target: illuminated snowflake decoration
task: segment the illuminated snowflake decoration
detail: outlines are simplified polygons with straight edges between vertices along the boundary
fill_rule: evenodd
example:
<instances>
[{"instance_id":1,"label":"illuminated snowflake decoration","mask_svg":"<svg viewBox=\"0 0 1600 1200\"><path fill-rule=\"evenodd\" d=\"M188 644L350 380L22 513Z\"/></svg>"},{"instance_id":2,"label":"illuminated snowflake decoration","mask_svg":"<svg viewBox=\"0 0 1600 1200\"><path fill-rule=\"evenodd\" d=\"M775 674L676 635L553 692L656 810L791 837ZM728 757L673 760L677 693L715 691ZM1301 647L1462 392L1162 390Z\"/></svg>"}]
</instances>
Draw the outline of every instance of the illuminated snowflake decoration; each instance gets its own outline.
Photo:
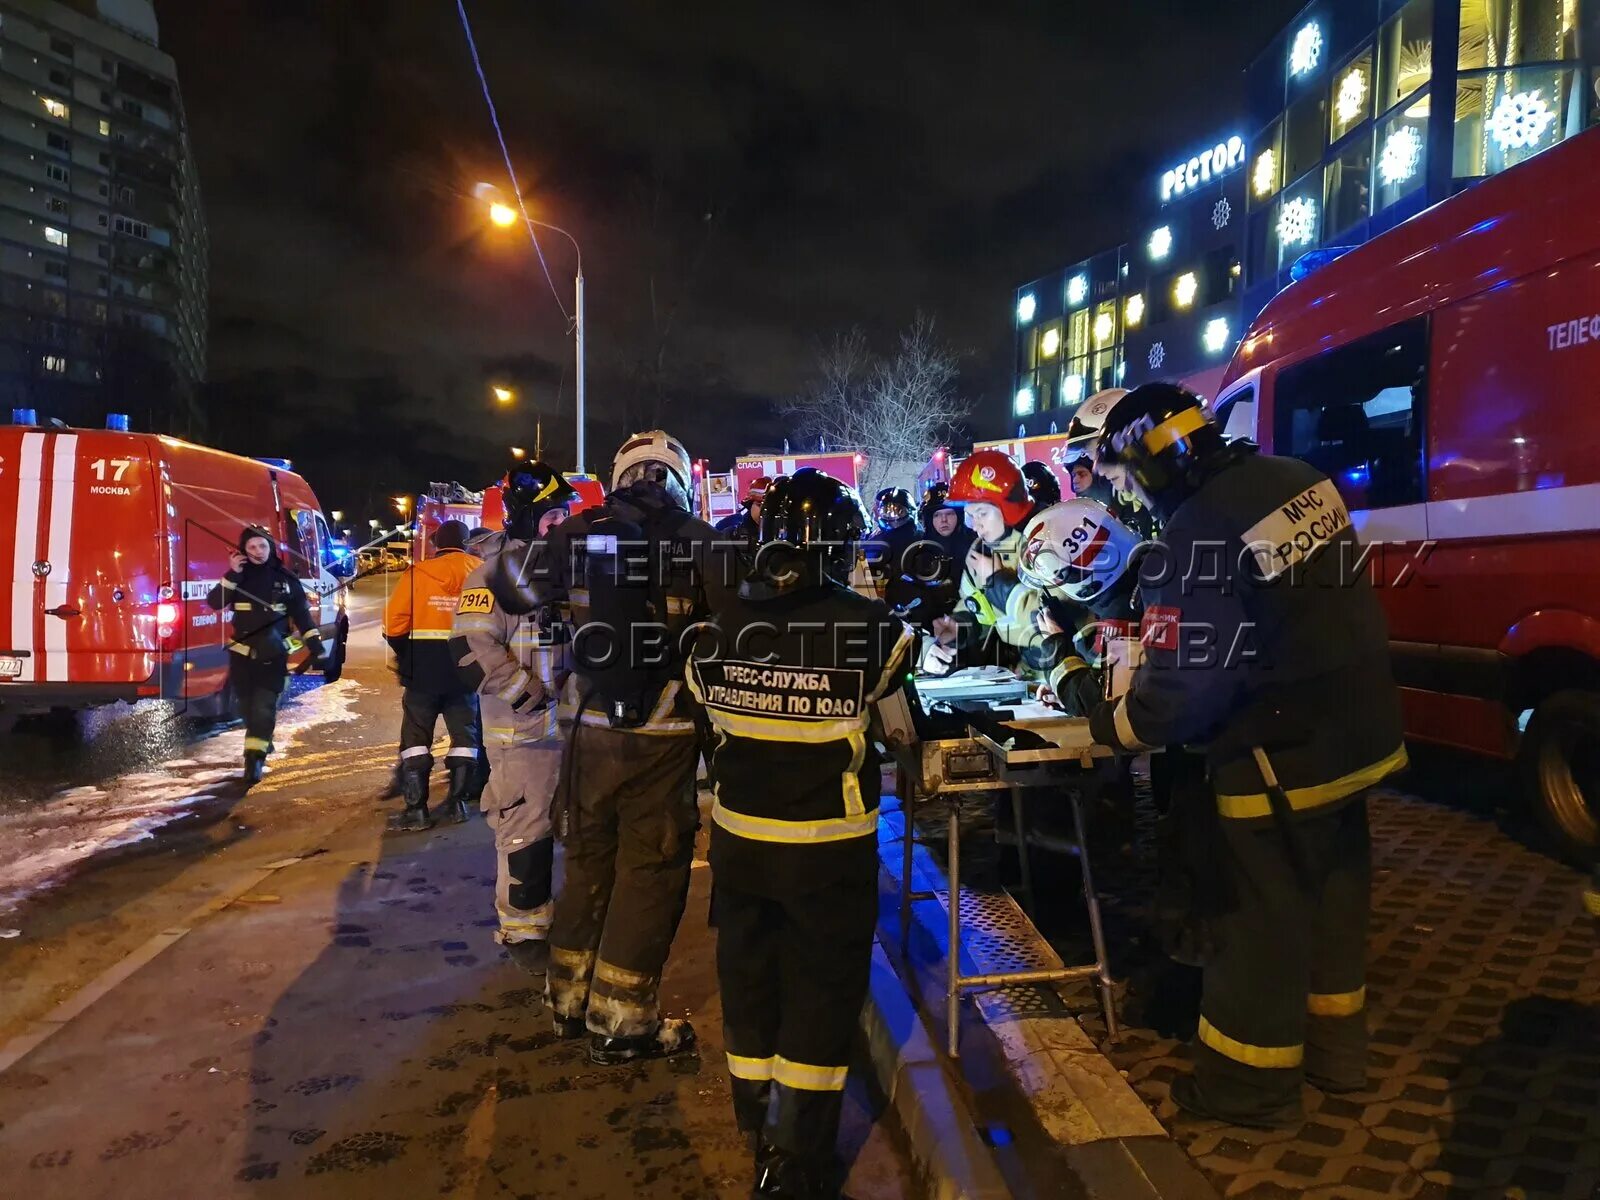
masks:
<instances>
[{"instance_id":1,"label":"illuminated snowflake decoration","mask_svg":"<svg viewBox=\"0 0 1600 1200\"><path fill-rule=\"evenodd\" d=\"M1318 23L1310 22L1299 30L1291 47L1290 60L1290 72L1295 75L1305 74L1315 69L1320 61L1324 45L1323 35Z\"/></svg>"},{"instance_id":2,"label":"illuminated snowflake decoration","mask_svg":"<svg viewBox=\"0 0 1600 1200\"><path fill-rule=\"evenodd\" d=\"M1082 274L1073 277L1069 282L1067 289L1067 299L1070 306L1076 307L1082 304L1087 297L1088 289L1088 277Z\"/></svg>"},{"instance_id":3,"label":"illuminated snowflake decoration","mask_svg":"<svg viewBox=\"0 0 1600 1200\"><path fill-rule=\"evenodd\" d=\"M1541 90L1504 95L1497 105L1489 123L1490 133L1502 152L1531 147L1538 144L1557 117L1541 95Z\"/></svg>"},{"instance_id":4,"label":"illuminated snowflake decoration","mask_svg":"<svg viewBox=\"0 0 1600 1200\"><path fill-rule=\"evenodd\" d=\"M1066 403L1076 404L1084 398L1085 385L1082 376L1066 376L1063 382L1063 398Z\"/></svg>"},{"instance_id":5,"label":"illuminated snowflake decoration","mask_svg":"<svg viewBox=\"0 0 1600 1200\"><path fill-rule=\"evenodd\" d=\"M1368 90L1366 74L1361 68L1357 67L1349 71L1341 80L1335 110L1340 122L1347 126L1355 122L1363 112Z\"/></svg>"},{"instance_id":6,"label":"illuminated snowflake decoration","mask_svg":"<svg viewBox=\"0 0 1600 1200\"><path fill-rule=\"evenodd\" d=\"M1418 129L1406 125L1392 132L1385 141L1379 163L1379 175L1384 185L1393 186L1411 179L1418 171L1422 154L1422 141Z\"/></svg>"},{"instance_id":7,"label":"illuminated snowflake decoration","mask_svg":"<svg viewBox=\"0 0 1600 1200\"><path fill-rule=\"evenodd\" d=\"M1164 365L1166 354L1164 343L1158 341L1150 347L1147 359L1150 370L1160 370Z\"/></svg>"},{"instance_id":8,"label":"illuminated snowflake decoration","mask_svg":"<svg viewBox=\"0 0 1600 1200\"><path fill-rule=\"evenodd\" d=\"M1020 296L1017 305L1017 319L1020 324L1026 325L1033 320L1037 305L1036 298L1031 292Z\"/></svg>"},{"instance_id":9,"label":"illuminated snowflake decoration","mask_svg":"<svg viewBox=\"0 0 1600 1200\"><path fill-rule=\"evenodd\" d=\"M1151 258L1158 261L1163 260L1170 254L1173 243L1173 235L1170 226L1163 226L1154 231L1150 236L1148 243L1148 250Z\"/></svg>"},{"instance_id":10,"label":"illuminated snowflake decoration","mask_svg":"<svg viewBox=\"0 0 1600 1200\"><path fill-rule=\"evenodd\" d=\"M1097 345L1102 345L1112 340L1115 330L1115 321L1110 313L1101 313L1094 322L1093 331L1094 338Z\"/></svg>"},{"instance_id":11,"label":"illuminated snowflake decoration","mask_svg":"<svg viewBox=\"0 0 1600 1200\"><path fill-rule=\"evenodd\" d=\"M1263 151L1257 158L1253 173L1253 186L1256 196L1263 197L1271 194L1275 188L1277 175L1277 163L1275 151L1269 148Z\"/></svg>"},{"instance_id":12,"label":"illuminated snowflake decoration","mask_svg":"<svg viewBox=\"0 0 1600 1200\"><path fill-rule=\"evenodd\" d=\"M1205 326L1202 337L1203 346L1210 354L1219 354L1228 346L1231 330L1229 322L1224 318L1215 318Z\"/></svg>"},{"instance_id":13,"label":"illuminated snowflake decoration","mask_svg":"<svg viewBox=\"0 0 1600 1200\"><path fill-rule=\"evenodd\" d=\"M1316 202L1306 196L1289 201L1284 205L1278 223L1279 242L1287 247L1311 243L1315 235L1317 214Z\"/></svg>"},{"instance_id":14,"label":"illuminated snowflake decoration","mask_svg":"<svg viewBox=\"0 0 1600 1200\"><path fill-rule=\"evenodd\" d=\"M1232 212L1232 204L1225 198L1221 198L1215 204L1212 215L1212 222L1215 229L1219 231L1227 227L1231 220Z\"/></svg>"}]
</instances>

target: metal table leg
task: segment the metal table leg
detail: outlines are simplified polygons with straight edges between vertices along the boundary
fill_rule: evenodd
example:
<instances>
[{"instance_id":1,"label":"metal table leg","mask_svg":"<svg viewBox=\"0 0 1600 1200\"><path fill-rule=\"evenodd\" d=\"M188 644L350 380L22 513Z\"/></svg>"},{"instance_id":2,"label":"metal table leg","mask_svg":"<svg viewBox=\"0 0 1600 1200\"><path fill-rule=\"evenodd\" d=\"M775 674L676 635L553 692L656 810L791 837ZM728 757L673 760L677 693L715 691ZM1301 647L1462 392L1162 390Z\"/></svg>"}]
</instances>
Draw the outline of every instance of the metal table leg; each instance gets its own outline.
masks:
<instances>
[{"instance_id":1,"label":"metal table leg","mask_svg":"<svg viewBox=\"0 0 1600 1200\"><path fill-rule=\"evenodd\" d=\"M1032 881L1031 864L1025 823L1023 789L1014 785L1010 789L1014 831L1016 835L1021 875L1020 890L1026 898L1023 905L1025 913L1032 919L1036 914L1035 895Z\"/></svg>"},{"instance_id":2,"label":"metal table leg","mask_svg":"<svg viewBox=\"0 0 1600 1200\"><path fill-rule=\"evenodd\" d=\"M900 777L904 782L901 789L901 808L903 824L903 849L899 915L900 919L900 945L902 954L909 955L909 937L912 913L914 853L915 845L913 820L916 789L908 774L903 772Z\"/></svg>"},{"instance_id":3,"label":"metal table leg","mask_svg":"<svg viewBox=\"0 0 1600 1200\"><path fill-rule=\"evenodd\" d=\"M961 951L960 918L960 841L958 804L950 803L947 834L948 844L948 939L947 1020L948 1052L952 1059L959 1056L959 1001L962 982L960 961Z\"/></svg>"},{"instance_id":4,"label":"metal table leg","mask_svg":"<svg viewBox=\"0 0 1600 1200\"><path fill-rule=\"evenodd\" d=\"M1079 861L1097 968L1096 977L1109 1039L1114 1040L1119 1036L1111 978L1099 902L1093 884L1081 802L1080 789L1073 787L1069 791L1079 849Z\"/></svg>"}]
</instances>

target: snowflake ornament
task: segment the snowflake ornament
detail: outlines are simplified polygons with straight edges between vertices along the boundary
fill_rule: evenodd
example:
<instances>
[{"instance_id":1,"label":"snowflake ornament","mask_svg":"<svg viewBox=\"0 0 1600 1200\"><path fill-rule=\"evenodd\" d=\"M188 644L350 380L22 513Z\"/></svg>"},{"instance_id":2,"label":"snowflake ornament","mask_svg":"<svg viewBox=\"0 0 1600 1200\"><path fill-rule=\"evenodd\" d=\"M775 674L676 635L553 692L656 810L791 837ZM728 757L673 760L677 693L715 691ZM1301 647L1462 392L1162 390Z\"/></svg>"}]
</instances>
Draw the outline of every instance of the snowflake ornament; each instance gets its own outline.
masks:
<instances>
[{"instance_id":1,"label":"snowflake ornament","mask_svg":"<svg viewBox=\"0 0 1600 1200\"><path fill-rule=\"evenodd\" d=\"M1557 117L1541 95L1541 88L1532 91L1504 95L1498 103L1489 122L1490 132L1502 152L1531 147L1538 144Z\"/></svg>"},{"instance_id":2,"label":"snowflake ornament","mask_svg":"<svg viewBox=\"0 0 1600 1200\"><path fill-rule=\"evenodd\" d=\"M1365 72L1358 66L1350 70L1340 82L1335 109L1340 122L1346 126L1353 124L1363 113L1368 91L1368 85Z\"/></svg>"},{"instance_id":3,"label":"snowflake ornament","mask_svg":"<svg viewBox=\"0 0 1600 1200\"><path fill-rule=\"evenodd\" d=\"M1232 211L1231 203L1225 198L1221 198L1215 204L1212 215L1213 228L1219 231L1227 227L1231 219Z\"/></svg>"},{"instance_id":4,"label":"snowflake ornament","mask_svg":"<svg viewBox=\"0 0 1600 1200\"><path fill-rule=\"evenodd\" d=\"M1164 343L1158 341L1150 347L1147 360L1151 370L1160 370L1164 365L1166 354Z\"/></svg>"},{"instance_id":5,"label":"snowflake ornament","mask_svg":"<svg viewBox=\"0 0 1600 1200\"><path fill-rule=\"evenodd\" d=\"M1320 61L1324 45L1323 35L1318 23L1310 22L1299 30L1292 44L1290 56L1290 70L1292 75L1301 75L1314 70Z\"/></svg>"},{"instance_id":6,"label":"snowflake ornament","mask_svg":"<svg viewBox=\"0 0 1600 1200\"><path fill-rule=\"evenodd\" d=\"M1278 230L1280 242L1287 246L1306 244L1312 240L1315 234L1317 211L1315 201L1306 197L1293 199L1285 204L1280 215Z\"/></svg>"},{"instance_id":7,"label":"snowflake ornament","mask_svg":"<svg viewBox=\"0 0 1600 1200\"><path fill-rule=\"evenodd\" d=\"M1395 130L1385 141L1379 163L1379 176L1384 185L1391 186L1404 182L1414 176L1419 168L1422 152L1422 141L1417 128L1406 126Z\"/></svg>"}]
</instances>

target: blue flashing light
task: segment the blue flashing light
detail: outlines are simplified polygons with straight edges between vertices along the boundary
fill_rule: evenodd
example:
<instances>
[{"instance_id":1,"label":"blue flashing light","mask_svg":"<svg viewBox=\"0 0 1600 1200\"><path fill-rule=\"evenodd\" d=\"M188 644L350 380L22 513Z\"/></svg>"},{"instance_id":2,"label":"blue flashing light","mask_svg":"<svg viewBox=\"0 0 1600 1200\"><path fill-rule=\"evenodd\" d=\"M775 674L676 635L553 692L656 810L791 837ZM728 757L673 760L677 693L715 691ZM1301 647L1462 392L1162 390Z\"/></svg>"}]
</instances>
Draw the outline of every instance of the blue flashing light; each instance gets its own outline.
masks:
<instances>
[{"instance_id":1,"label":"blue flashing light","mask_svg":"<svg viewBox=\"0 0 1600 1200\"><path fill-rule=\"evenodd\" d=\"M1364 487L1370 483L1370 468L1365 464L1360 464L1343 472L1343 477L1350 485Z\"/></svg>"},{"instance_id":2,"label":"blue flashing light","mask_svg":"<svg viewBox=\"0 0 1600 1200\"><path fill-rule=\"evenodd\" d=\"M254 460L266 465L284 471L292 471L292 461L284 458L263 457L258 457Z\"/></svg>"},{"instance_id":3,"label":"blue flashing light","mask_svg":"<svg viewBox=\"0 0 1600 1200\"><path fill-rule=\"evenodd\" d=\"M127 433L130 429L130 419L128 414L122 413L109 413L106 418L106 427L108 431Z\"/></svg>"},{"instance_id":4,"label":"blue flashing light","mask_svg":"<svg viewBox=\"0 0 1600 1200\"><path fill-rule=\"evenodd\" d=\"M37 413L35 409L29 408L12 408L11 413L11 424L21 426L34 426L38 425Z\"/></svg>"},{"instance_id":5,"label":"blue flashing light","mask_svg":"<svg viewBox=\"0 0 1600 1200\"><path fill-rule=\"evenodd\" d=\"M1324 247L1309 251L1299 257L1291 267L1290 276L1292 282L1298 282L1357 247L1349 245Z\"/></svg>"}]
</instances>

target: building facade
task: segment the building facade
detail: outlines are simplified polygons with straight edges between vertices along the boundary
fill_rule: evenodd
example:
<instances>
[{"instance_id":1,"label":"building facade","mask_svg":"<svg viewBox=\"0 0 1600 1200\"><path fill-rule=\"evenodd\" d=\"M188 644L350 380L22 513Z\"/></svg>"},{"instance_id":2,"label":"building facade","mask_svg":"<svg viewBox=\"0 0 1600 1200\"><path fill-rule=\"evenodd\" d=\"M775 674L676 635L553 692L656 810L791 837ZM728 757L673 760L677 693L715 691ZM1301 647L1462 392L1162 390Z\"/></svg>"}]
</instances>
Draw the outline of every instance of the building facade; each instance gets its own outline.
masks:
<instances>
[{"instance_id":1,"label":"building facade","mask_svg":"<svg viewBox=\"0 0 1600 1200\"><path fill-rule=\"evenodd\" d=\"M1029 435L1065 428L1077 403L1100 388L1177 378L1210 395L1245 329L1272 296L1327 255L1361 243L1457 192L1600 122L1600 0L1316 0L1283 29L1245 71L1245 109L1228 121L1217 144L1178 154L1153 182L1146 221L1133 240L1025 285L1015 293L1016 371L1011 417Z\"/></svg>"},{"instance_id":2,"label":"building facade","mask_svg":"<svg viewBox=\"0 0 1600 1200\"><path fill-rule=\"evenodd\" d=\"M173 60L159 49L157 21L149 0L0 0L0 392L0 408L26 408L76 424L100 424L108 412L128 413L138 427L187 434L200 431L196 394L206 368L208 242L198 182Z\"/></svg>"}]
</instances>

